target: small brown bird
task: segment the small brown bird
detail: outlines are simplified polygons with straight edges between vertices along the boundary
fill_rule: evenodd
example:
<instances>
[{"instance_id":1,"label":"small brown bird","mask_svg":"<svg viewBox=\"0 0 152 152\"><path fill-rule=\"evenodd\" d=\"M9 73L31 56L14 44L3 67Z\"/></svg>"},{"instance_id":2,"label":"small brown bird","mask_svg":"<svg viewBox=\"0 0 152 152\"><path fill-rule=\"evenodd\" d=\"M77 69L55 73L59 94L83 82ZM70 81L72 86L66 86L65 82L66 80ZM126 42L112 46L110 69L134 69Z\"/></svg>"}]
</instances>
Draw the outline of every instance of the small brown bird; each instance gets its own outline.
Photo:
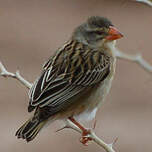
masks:
<instances>
[{"instance_id":1,"label":"small brown bird","mask_svg":"<svg viewBox=\"0 0 152 152\"><path fill-rule=\"evenodd\" d=\"M44 64L43 69L41 74L35 82L29 92L30 102L29 101L28 111L30 112L35 109L34 115L16 132L16 137L26 139L27 142L33 140L38 133L47 122L51 122L58 119L69 119L84 131L80 124L76 121L76 117L88 119L94 118L97 110L99 108L110 89L112 81L115 71L115 64L116 58L112 51L107 44L111 43L115 40L120 38L123 36L113 25L107 18L96 16L92 16L84 23L75 29L70 40L65 43L62 47L58 49L54 55Z\"/></svg>"}]
</instances>

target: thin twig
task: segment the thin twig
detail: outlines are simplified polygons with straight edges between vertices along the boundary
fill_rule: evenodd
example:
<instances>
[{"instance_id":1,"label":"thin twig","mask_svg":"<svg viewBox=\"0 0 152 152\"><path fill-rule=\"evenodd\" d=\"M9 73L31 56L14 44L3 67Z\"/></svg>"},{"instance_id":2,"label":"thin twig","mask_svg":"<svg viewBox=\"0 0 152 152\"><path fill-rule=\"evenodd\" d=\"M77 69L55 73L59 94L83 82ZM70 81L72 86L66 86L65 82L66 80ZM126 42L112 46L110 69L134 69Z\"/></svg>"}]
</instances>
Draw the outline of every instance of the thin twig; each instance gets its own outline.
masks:
<instances>
[{"instance_id":1,"label":"thin twig","mask_svg":"<svg viewBox=\"0 0 152 152\"><path fill-rule=\"evenodd\" d=\"M117 49L116 56L120 59L124 59L130 61L132 61L138 64L146 71L151 73L152 75L152 66L145 60L143 58L141 54L131 55L124 53L118 50Z\"/></svg>"},{"instance_id":2,"label":"thin twig","mask_svg":"<svg viewBox=\"0 0 152 152\"><path fill-rule=\"evenodd\" d=\"M0 62L0 69L1 71L0 76L6 77L10 77L18 80L25 86L29 89L31 88L32 84L30 83L26 80L20 75L19 70L16 71L16 73L12 73L7 71L3 64Z\"/></svg>"},{"instance_id":3,"label":"thin twig","mask_svg":"<svg viewBox=\"0 0 152 152\"><path fill-rule=\"evenodd\" d=\"M135 0L138 2L144 3L150 6L152 6L152 1L150 0Z\"/></svg>"},{"instance_id":4,"label":"thin twig","mask_svg":"<svg viewBox=\"0 0 152 152\"><path fill-rule=\"evenodd\" d=\"M105 143L102 139L97 136L93 130L90 130L90 133L86 136L92 139L93 141L104 149L105 149L106 152L115 152L114 148L113 150L113 145L115 144L117 140L114 140L114 142L110 144ZM62 129L66 128L70 128L76 131L77 132L82 133L82 131L74 124L68 119L66 120L65 121L65 125Z\"/></svg>"},{"instance_id":5,"label":"thin twig","mask_svg":"<svg viewBox=\"0 0 152 152\"><path fill-rule=\"evenodd\" d=\"M131 55L125 53L119 50L114 46L116 45L111 45L111 43L108 43L107 45L113 52L118 59L122 59L134 62L136 63L143 68L143 69L151 74L152 74L152 65L151 65L145 60L143 58L141 54Z\"/></svg>"}]
</instances>

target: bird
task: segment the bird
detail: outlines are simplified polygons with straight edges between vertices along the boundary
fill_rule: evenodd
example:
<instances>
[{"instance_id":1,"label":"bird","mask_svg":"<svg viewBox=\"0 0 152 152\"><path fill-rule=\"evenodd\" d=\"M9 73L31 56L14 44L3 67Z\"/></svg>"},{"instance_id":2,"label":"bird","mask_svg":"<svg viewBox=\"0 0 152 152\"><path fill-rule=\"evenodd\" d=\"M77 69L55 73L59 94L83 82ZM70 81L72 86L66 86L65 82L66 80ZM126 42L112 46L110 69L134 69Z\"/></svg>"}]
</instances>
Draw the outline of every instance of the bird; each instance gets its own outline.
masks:
<instances>
[{"instance_id":1,"label":"bird","mask_svg":"<svg viewBox=\"0 0 152 152\"><path fill-rule=\"evenodd\" d=\"M29 101L28 112L34 111L30 119L25 122L18 130L16 133L17 138L21 138L26 140L28 142L34 139L39 132L46 124L51 123L56 120L68 119L76 125L81 129L84 135L85 131L81 125L78 121L79 119L86 120L90 120L94 118L98 109L102 104L110 90L112 82L115 72L116 58L113 51L111 49L107 44L111 44L114 45L115 40L122 38L123 34L119 32L108 18L99 16L91 16L86 19L82 24L75 28L69 40L64 43L61 47L57 49L53 55L44 63L41 74L34 82L29 92Z\"/></svg>"}]
</instances>

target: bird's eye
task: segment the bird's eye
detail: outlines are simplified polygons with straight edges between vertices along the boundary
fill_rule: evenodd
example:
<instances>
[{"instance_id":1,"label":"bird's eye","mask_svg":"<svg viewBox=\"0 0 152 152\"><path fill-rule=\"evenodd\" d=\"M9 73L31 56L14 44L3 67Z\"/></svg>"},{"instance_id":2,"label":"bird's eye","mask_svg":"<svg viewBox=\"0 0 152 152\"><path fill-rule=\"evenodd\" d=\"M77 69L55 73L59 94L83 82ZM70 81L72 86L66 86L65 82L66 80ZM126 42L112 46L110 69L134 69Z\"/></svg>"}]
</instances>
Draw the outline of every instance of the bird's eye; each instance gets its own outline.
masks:
<instances>
[{"instance_id":1,"label":"bird's eye","mask_svg":"<svg viewBox=\"0 0 152 152\"><path fill-rule=\"evenodd\" d=\"M101 35L105 33L102 31L95 31L96 34Z\"/></svg>"}]
</instances>

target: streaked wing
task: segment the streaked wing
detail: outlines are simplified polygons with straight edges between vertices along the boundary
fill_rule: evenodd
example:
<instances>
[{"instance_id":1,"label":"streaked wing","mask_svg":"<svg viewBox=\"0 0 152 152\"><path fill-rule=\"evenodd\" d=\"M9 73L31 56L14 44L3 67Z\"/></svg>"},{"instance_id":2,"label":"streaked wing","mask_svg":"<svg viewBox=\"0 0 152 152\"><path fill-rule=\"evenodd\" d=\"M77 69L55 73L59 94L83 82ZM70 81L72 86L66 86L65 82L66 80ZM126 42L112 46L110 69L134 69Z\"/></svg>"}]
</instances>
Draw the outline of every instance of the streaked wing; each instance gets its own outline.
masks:
<instances>
[{"instance_id":1,"label":"streaked wing","mask_svg":"<svg viewBox=\"0 0 152 152\"><path fill-rule=\"evenodd\" d=\"M86 46L74 41L72 41L66 44L53 58L45 64L44 69L41 75L35 82L33 86L30 91L30 104L33 106L39 106L41 107L48 106L52 107L52 112L54 113L58 111L63 108L66 104L68 105L70 104L68 103L73 101L69 100L71 98L86 90L90 87L97 83L102 81L106 78L110 71L110 63L111 65L110 57L102 53L102 51L95 50L91 50Z\"/></svg>"}]
</instances>

